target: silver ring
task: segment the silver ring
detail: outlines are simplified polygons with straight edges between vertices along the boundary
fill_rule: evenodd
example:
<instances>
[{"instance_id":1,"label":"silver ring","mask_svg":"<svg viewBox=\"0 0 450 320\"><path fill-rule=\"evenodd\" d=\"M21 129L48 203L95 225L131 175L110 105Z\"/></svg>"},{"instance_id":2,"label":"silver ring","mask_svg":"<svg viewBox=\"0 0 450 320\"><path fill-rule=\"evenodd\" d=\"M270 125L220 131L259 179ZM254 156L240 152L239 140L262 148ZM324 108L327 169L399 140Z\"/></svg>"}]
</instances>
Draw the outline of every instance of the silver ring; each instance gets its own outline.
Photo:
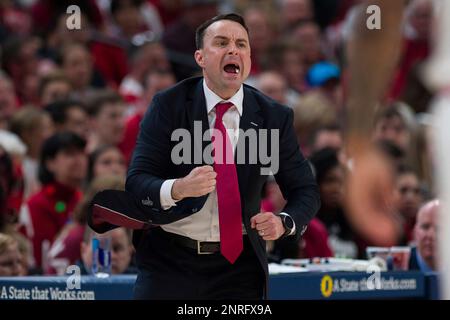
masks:
<instances>
[{"instance_id":1,"label":"silver ring","mask_svg":"<svg viewBox=\"0 0 450 320\"><path fill-rule=\"evenodd\" d=\"M262 229L260 232L261 237L262 236L264 236L264 231Z\"/></svg>"}]
</instances>

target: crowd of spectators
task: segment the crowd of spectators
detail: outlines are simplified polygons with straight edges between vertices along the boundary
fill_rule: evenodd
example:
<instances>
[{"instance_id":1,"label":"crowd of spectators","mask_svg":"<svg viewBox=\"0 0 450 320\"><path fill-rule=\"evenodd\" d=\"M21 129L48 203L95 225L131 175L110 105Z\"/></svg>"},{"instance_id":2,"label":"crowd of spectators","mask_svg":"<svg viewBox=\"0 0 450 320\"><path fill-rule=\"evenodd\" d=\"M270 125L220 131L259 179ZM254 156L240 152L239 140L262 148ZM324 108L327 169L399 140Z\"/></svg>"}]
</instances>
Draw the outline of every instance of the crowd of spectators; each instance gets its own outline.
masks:
<instances>
[{"instance_id":1,"label":"crowd of spectators","mask_svg":"<svg viewBox=\"0 0 450 320\"><path fill-rule=\"evenodd\" d=\"M268 243L268 253L272 259L326 257L365 258L365 247L373 245L353 228L347 217L344 203L346 180L351 173L351 161L346 154L346 100L348 77L345 44L351 36L355 14L363 1L353 0L106 0L80 0L76 2L80 10L80 28L71 29L66 22L75 13L66 11L73 1L27 0L0 0L0 276L35 274L61 274L69 264L78 264L89 272L89 243L92 233L86 226L87 204L97 191L107 188L122 189L139 130L139 124L154 95L183 79L202 74L194 59L195 30L203 21L220 13L235 12L242 14L248 24L252 53L252 72L246 83L293 109L295 128L300 148L310 161L320 188L322 207L299 243ZM413 245L417 239L424 238L426 213L417 214L424 203L435 197L433 159L430 141L429 103L432 96L420 78L420 69L430 53L433 13L431 0L410 0L403 18L403 39L401 56L373 123L373 141L391 161L396 183L394 210L398 217L398 245ZM113 273L133 271L133 253L129 230L118 229L113 232ZM274 179L269 177L261 209L282 212L284 199ZM418 248L428 247L424 260L432 269L430 247L422 244Z\"/></svg>"}]
</instances>

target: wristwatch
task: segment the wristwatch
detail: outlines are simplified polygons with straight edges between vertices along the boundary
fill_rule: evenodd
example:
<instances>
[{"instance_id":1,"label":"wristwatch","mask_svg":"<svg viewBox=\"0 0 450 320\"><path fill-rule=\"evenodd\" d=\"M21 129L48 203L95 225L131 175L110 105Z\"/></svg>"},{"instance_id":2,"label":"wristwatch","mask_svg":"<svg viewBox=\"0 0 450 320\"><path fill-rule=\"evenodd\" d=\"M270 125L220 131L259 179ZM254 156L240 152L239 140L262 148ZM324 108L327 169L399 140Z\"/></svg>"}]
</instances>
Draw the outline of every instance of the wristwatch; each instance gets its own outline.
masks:
<instances>
[{"instance_id":1,"label":"wristwatch","mask_svg":"<svg viewBox=\"0 0 450 320\"><path fill-rule=\"evenodd\" d=\"M287 214L282 212L282 213L277 214L281 219L285 232L282 236L283 238L292 234L295 227L295 223L291 216Z\"/></svg>"}]
</instances>

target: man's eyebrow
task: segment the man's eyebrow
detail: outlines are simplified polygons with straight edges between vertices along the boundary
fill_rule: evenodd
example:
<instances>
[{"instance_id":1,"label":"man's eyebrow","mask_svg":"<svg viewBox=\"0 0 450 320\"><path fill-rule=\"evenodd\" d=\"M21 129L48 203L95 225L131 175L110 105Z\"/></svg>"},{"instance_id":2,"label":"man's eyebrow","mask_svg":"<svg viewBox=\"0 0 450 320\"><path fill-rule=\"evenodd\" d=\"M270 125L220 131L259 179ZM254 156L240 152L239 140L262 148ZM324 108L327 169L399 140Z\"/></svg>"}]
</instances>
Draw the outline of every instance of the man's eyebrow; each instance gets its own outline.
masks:
<instances>
[{"instance_id":1,"label":"man's eyebrow","mask_svg":"<svg viewBox=\"0 0 450 320\"><path fill-rule=\"evenodd\" d=\"M225 36L222 36L218 35L213 38L215 40L229 40L229 38ZM248 42L247 39L243 38L240 38L235 41L242 42L246 42L246 43Z\"/></svg>"},{"instance_id":2,"label":"man's eyebrow","mask_svg":"<svg viewBox=\"0 0 450 320\"><path fill-rule=\"evenodd\" d=\"M221 40L229 40L229 38L224 36L223 36L218 35L214 37L214 39Z\"/></svg>"}]
</instances>

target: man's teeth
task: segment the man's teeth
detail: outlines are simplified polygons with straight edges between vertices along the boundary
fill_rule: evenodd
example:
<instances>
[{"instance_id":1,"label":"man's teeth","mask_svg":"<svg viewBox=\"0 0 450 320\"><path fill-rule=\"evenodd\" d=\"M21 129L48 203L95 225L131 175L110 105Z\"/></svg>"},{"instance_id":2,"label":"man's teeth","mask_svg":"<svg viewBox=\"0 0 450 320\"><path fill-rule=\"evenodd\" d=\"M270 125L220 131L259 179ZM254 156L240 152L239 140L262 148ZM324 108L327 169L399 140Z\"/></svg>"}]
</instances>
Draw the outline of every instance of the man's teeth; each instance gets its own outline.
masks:
<instances>
[{"instance_id":1,"label":"man's teeth","mask_svg":"<svg viewBox=\"0 0 450 320\"><path fill-rule=\"evenodd\" d=\"M235 73L238 74L240 70L237 66L235 69Z\"/></svg>"}]
</instances>

